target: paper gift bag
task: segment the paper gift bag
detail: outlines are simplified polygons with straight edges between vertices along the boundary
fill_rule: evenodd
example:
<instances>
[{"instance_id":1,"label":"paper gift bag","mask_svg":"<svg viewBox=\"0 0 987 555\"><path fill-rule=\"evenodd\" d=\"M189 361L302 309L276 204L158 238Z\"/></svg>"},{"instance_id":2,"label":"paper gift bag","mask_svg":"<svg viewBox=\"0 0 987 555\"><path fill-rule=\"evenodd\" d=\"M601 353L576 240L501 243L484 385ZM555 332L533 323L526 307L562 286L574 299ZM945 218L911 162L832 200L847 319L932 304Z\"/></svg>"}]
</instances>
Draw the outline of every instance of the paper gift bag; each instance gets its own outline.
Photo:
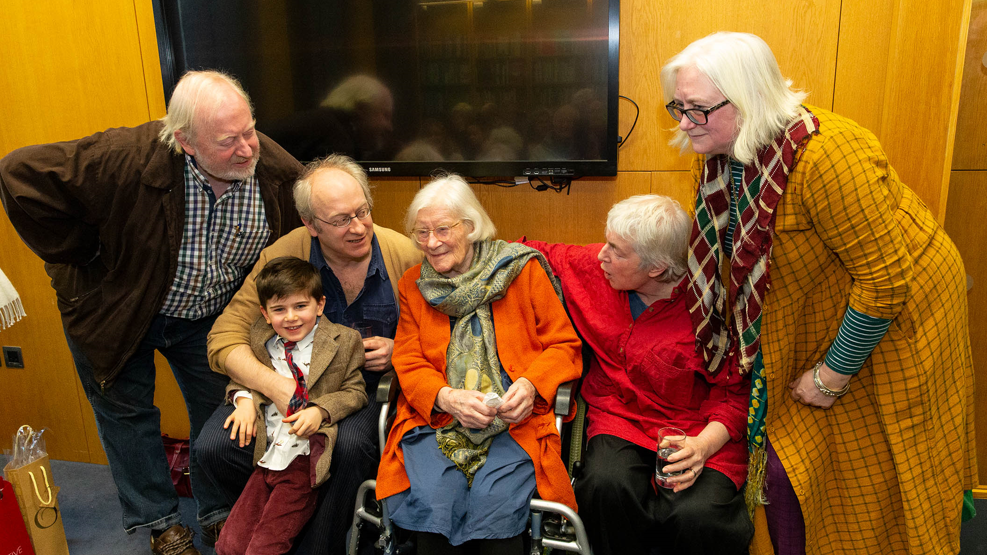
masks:
<instances>
[{"instance_id":1,"label":"paper gift bag","mask_svg":"<svg viewBox=\"0 0 987 555\"><path fill-rule=\"evenodd\" d=\"M46 455L16 469L9 463L4 469L4 474L13 486L23 520L31 540L36 555L69 555L62 519L57 499L58 489L53 483L49 459Z\"/></svg>"},{"instance_id":2,"label":"paper gift bag","mask_svg":"<svg viewBox=\"0 0 987 555\"><path fill-rule=\"evenodd\" d=\"M12 485L0 478L0 530L4 531L0 535L0 555L35 555L28 535Z\"/></svg>"}]
</instances>

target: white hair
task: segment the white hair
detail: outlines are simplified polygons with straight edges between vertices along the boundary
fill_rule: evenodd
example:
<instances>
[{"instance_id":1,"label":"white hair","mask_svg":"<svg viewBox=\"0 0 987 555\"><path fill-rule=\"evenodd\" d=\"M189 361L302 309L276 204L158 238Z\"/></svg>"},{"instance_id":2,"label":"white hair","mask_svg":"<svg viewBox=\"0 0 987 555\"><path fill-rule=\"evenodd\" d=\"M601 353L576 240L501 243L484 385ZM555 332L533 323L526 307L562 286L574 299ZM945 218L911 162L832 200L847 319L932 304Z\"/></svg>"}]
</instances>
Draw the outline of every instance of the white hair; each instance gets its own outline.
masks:
<instances>
[{"instance_id":1,"label":"white hair","mask_svg":"<svg viewBox=\"0 0 987 555\"><path fill-rule=\"evenodd\" d=\"M476 197L469 185L461 176L454 174L437 176L417 193L409 206L405 218L405 230L411 237L419 211L426 208L446 208L457 218L469 224L472 230L467 236L467 240L473 242L491 239L496 235L496 227Z\"/></svg>"},{"instance_id":2,"label":"white hair","mask_svg":"<svg viewBox=\"0 0 987 555\"><path fill-rule=\"evenodd\" d=\"M641 269L648 269L653 266L668 268L659 281L666 282L679 282L687 273L687 255L688 243L691 231L691 220L676 200L660 195L637 195L619 202L612 207L607 216L606 231L627 240L641 259Z\"/></svg>"},{"instance_id":3,"label":"white hair","mask_svg":"<svg viewBox=\"0 0 987 555\"><path fill-rule=\"evenodd\" d=\"M321 103L322 107L339 109L345 112L353 112L361 105L379 105L391 98L390 90L378 80L367 75L355 75L346 79L329 93Z\"/></svg>"},{"instance_id":4,"label":"white hair","mask_svg":"<svg viewBox=\"0 0 987 555\"><path fill-rule=\"evenodd\" d=\"M159 140L169 146L175 152L180 154L184 151L175 136L176 132L181 131L187 141L193 141L198 122L197 111L204 98L215 96L221 87L229 86L247 103L252 117L254 108L249 97L237 79L225 73L213 70L204 70L200 71L190 71L184 74L175 87L167 108L167 114L159 120L165 124L159 134Z\"/></svg>"},{"instance_id":5,"label":"white hair","mask_svg":"<svg viewBox=\"0 0 987 555\"><path fill-rule=\"evenodd\" d=\"M350 157L342 154L335 153L316 160L307 165L295 184L293 190L293 195L296 209L300 217L314 227L316 231L321 231L320 221L316 219L312 205L312 182L315 175L324 170L339 170L351 176L358 182L362 189L368 205L372 210L373 202L368 178L362 167Z\"/></svg>"},{"instance_id":6,"label":"white hair","mask_svg":"<svg viewBox=\"0 0 987 555\"><path fill-rule=\"evenodd\" d=\"M758 36L746 33L717 32L695 41L667 62L661 71L660 78L666 104L673 100L678 72L685 67L693 67L707 77L739 112L738 133L730 155L744 164L750 164L754 159L757 151L771 143L796 115L798 107L807 95L803 91L792 90L792 81L783 77L770 47ZM670 143L684 150L691 144L688 135L679 128Z\"/></svg>"}]
</instances>

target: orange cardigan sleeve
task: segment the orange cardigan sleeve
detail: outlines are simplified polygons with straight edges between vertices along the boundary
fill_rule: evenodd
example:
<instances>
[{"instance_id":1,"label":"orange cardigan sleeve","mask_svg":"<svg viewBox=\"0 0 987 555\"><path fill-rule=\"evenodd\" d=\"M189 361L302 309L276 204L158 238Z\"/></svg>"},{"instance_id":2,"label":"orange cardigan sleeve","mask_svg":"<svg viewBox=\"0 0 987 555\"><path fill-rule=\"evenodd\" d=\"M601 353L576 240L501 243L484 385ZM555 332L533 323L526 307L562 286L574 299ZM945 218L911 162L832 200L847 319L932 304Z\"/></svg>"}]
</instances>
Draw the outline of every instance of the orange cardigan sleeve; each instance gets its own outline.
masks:
<instances>
[{"instance_id":1,"label":"orange cardigan sleeve","mask_svg":"<svg viewBox=\"0 0 987 555\"><path fill-rule=\"evenodd\" d=\"M445 373L445 350L450 338L449 318L429 307L418 290L415 280L420 274L420 264L410 269L399 283L400 316L392 359L393 365L397 373L402 393L415 412L424 418L432 413L438 391L448 385ZM452 417L444 413L436 413L431 420L432 427L440 427L449 423Z\"/></svg>"}]
</instances>

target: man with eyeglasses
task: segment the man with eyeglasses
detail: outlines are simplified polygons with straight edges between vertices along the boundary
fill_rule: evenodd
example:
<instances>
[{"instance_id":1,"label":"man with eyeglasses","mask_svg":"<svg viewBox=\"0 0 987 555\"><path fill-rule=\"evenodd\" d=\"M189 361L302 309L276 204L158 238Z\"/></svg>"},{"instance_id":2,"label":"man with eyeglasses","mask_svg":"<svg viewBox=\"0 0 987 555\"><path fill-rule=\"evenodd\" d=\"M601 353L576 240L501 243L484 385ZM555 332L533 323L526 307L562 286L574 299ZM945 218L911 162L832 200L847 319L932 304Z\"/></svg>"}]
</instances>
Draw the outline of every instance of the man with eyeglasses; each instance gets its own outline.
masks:
<instances>
[{"instance_id":1,"label":"man with eyeglasses","mask_svg":"<svg viewBox=\"0 0 987 555\"><path fill-rule=\"evenodd\" d=\"M304 226L296 229L262 251L256 266L215 324L208 338L209 361L214 369L263 394L283 411L295 390L295 381L272 373L257 359L249 345L249 328L261 315L253 281L268 260L289 255L309 261L320 271L326 302L323 315L334 323L370 330L370 337L364 339L367 361L363 373L370 402L366 408L341 420L328 480L320 492L317 512L298 539L295 553L344 553L346 530L352 519L352 509L359 484L375 475L378 462L376 422L379 410L374 394L381 375L391 368L391 358L398 319L397 282L406 270L420 262L421 254L409 238L393 230L373 225L372 216L373 203L366 174L351 157L332 155L309 165L296 183L294 191L295 204ZM251 474L254 448L253 438L230 434L224 425L234 407L228 403L220 406L206 424L195 452L207 474L233 505Z\"/></svg>"}]
</instances>

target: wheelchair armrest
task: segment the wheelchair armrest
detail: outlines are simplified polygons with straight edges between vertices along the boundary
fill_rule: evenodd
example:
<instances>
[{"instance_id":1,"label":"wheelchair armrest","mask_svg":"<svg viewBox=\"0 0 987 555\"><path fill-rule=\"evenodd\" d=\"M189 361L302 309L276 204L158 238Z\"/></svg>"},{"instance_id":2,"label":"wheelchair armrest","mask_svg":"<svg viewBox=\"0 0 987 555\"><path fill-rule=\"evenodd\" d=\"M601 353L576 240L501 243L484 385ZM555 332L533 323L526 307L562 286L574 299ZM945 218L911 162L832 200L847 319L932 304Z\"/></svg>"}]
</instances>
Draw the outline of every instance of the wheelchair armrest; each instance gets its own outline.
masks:
<instances>
[{"instance_id":1,"label":"wheelchair armrest","mask_svg":"<svg viewBox=\"0 0 987 555\"><path fill-rule=\"evenodd\" d=\"M400 386L395 372L393 369L382 375L376 393L376 401L379 403L389 403L393 404L400 390Z\"/></svg>"},{"instance_id":2,"label":"wheelchair armrest","mask_svg":"<svg viewBox=\"0 0 987 555\"><path fill-rule=\"evenodd\" d=\"M556 415L567 416L570 414L570 408L572 399L579 380L578 379L563 383L563 384L558 387L555 400L555 406L554 411Z\"/></svg>"}]
</instances>

